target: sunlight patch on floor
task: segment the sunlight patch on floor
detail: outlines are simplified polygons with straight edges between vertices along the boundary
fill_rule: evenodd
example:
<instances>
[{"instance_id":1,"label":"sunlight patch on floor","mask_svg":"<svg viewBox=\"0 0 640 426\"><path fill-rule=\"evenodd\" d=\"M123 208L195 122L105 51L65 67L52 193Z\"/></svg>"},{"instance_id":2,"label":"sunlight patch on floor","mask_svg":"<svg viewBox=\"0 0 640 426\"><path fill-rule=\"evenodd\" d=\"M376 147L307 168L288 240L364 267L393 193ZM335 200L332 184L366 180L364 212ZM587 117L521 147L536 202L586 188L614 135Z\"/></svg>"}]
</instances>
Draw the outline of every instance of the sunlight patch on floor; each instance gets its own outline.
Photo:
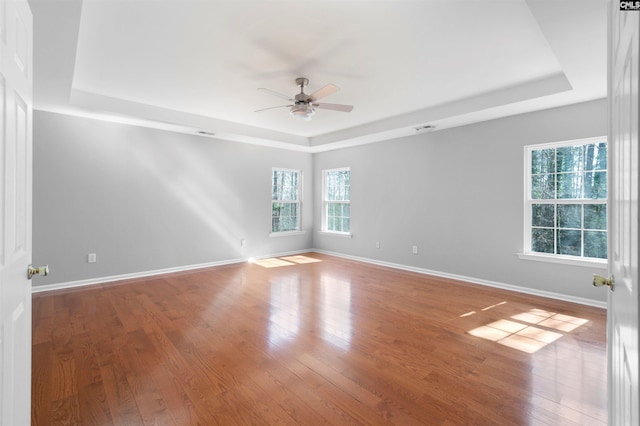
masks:
<instances>
[{"instance_id":1,"label":"sunlight patch on floor","mask_svg":"<svg viewBox=\"0 0 640 426\"><path fill-rule=\"evenodd\" d=\"M321 262L321 260L301 255L297 255L293 256L286 256L278 258L272 258L258 259L254 260L251 258L250 263L258 265L267 268L272 268L277 267L288 266L298 264L303 264Z\"/></svg>"},{"instance_id":2,"label":"sunlight patch on floor","mask_svg":"<svg viewBox=\"0 0 640 426\"><path fill-rule=\"evenodd\" d=\"M300 264L304 264L311 263L321 262L321 260L301 255L295 255L297 256L293 256L281 257L281 259L292 262Z\"/></svg>"},{"instance_id":3,"label":"sunlight patch on floor","mask_svg":"<svg viewBox=\"0 0 640 426\"><path fill-rule=\"evenodd\" d=\"M261 266L267 268L271 268L285 266L293 265L294 263L283 260L276 258L268 258L264 259L259 259L254 261L253 264Z\"/></svg>"},{"instance_id":4,"label":"sunlight patch on floor","mask_svg":"<svg viewBox=\"0 0 640 426\"><path fill-rule=\"evenodd\" d=\"M572 316L545 311L538 309L533 309L528 312L523 313L510 317L513 319L554 329L565 332L570 332L588 322L588 320L577 318Z\"/></svg>"},{"instance_id":5,"label":"sunlight patch on floor","mask_svg":"<svg viewBox=\"0 0 640 426\"><path fill-rule=\"evenodd\" d=\"M502 302L497 303L486 307L481 309L481 311L486 311L499 306L503 305L507 303L506 301L502 301ZM477 313L475 310L474 310L461 315L460 316L461 318L473 315Z\"/></svg>"},{"instance_id":6,"label":"sunlight patch on floor","mask_svg":"<svg viewBox=\"0 0 640 426\"><path fill-rule=\"evenodd\" d=\"M472 329L468 334L531 354L560 339L564 335L556 331L568 333L588 322L588 320L538 309L532 309L527 312L514 315L509 319L503 319ZM471 315L471 312L460 316L462 317Z\"/></svg>"},{"instance_id":7,"label":"sunlight patch on floor","mask_svg":"<svg viewBox=\"0 0 640 426\"><path fill-rule=\"evenodd\" d=\"M486 307L481 309L482 311L486 311L496 307L507 303L506 301L502 301L502 302Z\"/></svg>"}]
</instances>

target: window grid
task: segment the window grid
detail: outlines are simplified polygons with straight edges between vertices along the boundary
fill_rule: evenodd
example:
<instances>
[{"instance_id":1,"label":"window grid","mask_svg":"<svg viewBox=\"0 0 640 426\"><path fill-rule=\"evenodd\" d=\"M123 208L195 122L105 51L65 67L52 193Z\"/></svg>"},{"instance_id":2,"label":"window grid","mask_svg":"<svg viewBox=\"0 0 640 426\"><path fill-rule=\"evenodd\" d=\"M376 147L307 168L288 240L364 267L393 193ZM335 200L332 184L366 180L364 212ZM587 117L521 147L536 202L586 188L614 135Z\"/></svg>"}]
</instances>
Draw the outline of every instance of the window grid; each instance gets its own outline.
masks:
<instances>
[{"instance_id":1,"label":"window grid","mask_svg":"<svg viewBox=\"0 0 640 426\"><path fill-rule=\"evenodd\" d=\"M337 169L325 170L323 177L323 223L322 230L326 232L333 232L346 234L350 232L350 168Z\"/></svg>"},{"instance_id":2,"label":"window grid","mask_svg":"<svg viewBox=\"0 0 640 426\"><path fill-rule=\"evenodd\" d=\"M272 216L271 220L272 226L271 233L300 231L301 227L300 208L300 199L301 171L297 170L281 169L274 168L272 171Z\"/></svg>"},{"instance_id":3,"label":"window grid","mask_svg":"<svg viewBox=\"0 0 640 426\"><path fill-rule=\"evenodd\" d=\"M606 209L607 205L605 200L582 201L572 202L567 201L560 203L537 200L531 205L532 217L536 216L534 212L537 208L547 206L553 211L552 222L549 226L531 224L531 252L568 255L595 258L606 258L606 249L603 255L592 248L593 246L606 248L607 231L605 222L604 227L593 226L595 221L589 219L589 215L585 211L602 209L601 216L606 217ZM566 209L569 205L579 211L578 226L563 223L562 214L558 215L558 210ZM552 238L552 244L547 246L553 249L547 251L542 243L536 248L535 241L543 243L547 238ZM582 242L578 245L571 245L570 240ZM545 233L548 235L545 239Z\"/></svg>"},{"instance_id":4,"label":"window grid","mask_svg":"<svg viewBox=\"0 0 640 426\"><path fill-rule=\"evenodd\" d=\"M525 246L529 248L528 252L581 257L607 259L607 221L607 147L604 138L527 147L527 184Z\"/></svg>"}]
</instances>

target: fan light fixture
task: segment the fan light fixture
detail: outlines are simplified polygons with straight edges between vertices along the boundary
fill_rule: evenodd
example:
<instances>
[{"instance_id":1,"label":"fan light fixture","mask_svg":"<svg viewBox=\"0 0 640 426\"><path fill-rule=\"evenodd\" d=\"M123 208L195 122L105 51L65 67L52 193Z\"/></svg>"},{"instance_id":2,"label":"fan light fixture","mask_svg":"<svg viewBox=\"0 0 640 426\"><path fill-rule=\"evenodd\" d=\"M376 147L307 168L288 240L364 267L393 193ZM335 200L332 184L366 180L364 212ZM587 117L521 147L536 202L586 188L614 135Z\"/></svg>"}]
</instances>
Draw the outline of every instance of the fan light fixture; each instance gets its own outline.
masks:
<instances>
[{"instance_id":1,"label":"fan light fixture","mask_svg":"<svg viewBox=\"0 0 640 426\"><path fill-rule=\"evenodd\" d=\"M319 103L318 100L328 96L339 90L337 86L333 84L328 84L309 95L304 93L304 89L310 81L306 78L300 77L295 80L296 84L300 87L300 92L293 97L290 97L281 93L265 88L259 88L259 90L265 91L271 94L291 102L290 104L282 105L260 109L254 112L259 112L279 108L289 107L290 111L290 115L298 118L304 121L310 121L315 114L317 108L337 111L348 112L352 111L353 105L348 105L328 103Z\"/></svg>"},{"instance_id":2,"label":"fan light fixture","mask_svg":"<svg viewBox=\"0 0 640 426\"><path fill-rule=\"evenodd\" d=\"M305 103L295 104L295 105L291 106L290 113L293 116L299 118L304 121L310 121L315 113L315 108L310 104Z\"/></svg>"}]
</instances>

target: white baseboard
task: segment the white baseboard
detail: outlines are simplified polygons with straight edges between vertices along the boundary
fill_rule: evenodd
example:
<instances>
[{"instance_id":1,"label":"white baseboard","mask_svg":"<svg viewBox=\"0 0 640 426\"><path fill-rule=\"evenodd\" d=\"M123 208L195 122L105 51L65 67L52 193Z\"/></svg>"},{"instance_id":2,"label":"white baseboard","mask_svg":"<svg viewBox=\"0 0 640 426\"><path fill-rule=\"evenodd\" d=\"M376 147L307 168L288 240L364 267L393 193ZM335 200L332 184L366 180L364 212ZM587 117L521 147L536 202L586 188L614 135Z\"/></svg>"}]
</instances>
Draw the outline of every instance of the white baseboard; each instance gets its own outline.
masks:
<instances>
[{"instance_id":1,"label":"white baseboard","mask_svg":"<svg viewBox=\"0 0 640 426\"><path fill-rule=\"evenodd\" d=\"M431 270L405 265L371 259L318 249L311 249L310 251L376 265L381 266L445 278L486 286L497 288L538 296L559 300L600 308L607 308L606 302L599 301L552 292L539 290L503 283L454 274Z\"/></svg>"},{"instance_id":2,"label":"white baseboard","mask_svg":"<svg viewBox=\"0 0 640 426\"><path fill-rule=\"evenodd\" d=\"M134 273L124 274L67 282L57 283L32 287L32 293L37 293L75 288L124 280L128 280L168 274L173 273L190 271L200 269L246 262L251 258L238 258L233 259L190 265L155 270L143 271ZM269 255L254 257L255 259L295 255L303 253L308 253L310 249L306 249Z\"/></svg>"},{"instance_id":3,"label":"white baseboard","mask_svg":"<svg viewBox=\"0 0 640 426\"><path fill-rule=\"evenodd\" d=\"M504 283L426 269L372 259L312 248L255 257L255 259L287 256L310 252L315 252L371 264L423 274L463 281L475 284L497 288L554 299L606 309L606 302L602 302L558 293L539 290ZM50 291L68 289L125 280L135 279L213 267L245 262L250 258L238 258L227 260L146 271L67 282L32 287L32 293L38 293Z\"/></svg>"}]
</instances>

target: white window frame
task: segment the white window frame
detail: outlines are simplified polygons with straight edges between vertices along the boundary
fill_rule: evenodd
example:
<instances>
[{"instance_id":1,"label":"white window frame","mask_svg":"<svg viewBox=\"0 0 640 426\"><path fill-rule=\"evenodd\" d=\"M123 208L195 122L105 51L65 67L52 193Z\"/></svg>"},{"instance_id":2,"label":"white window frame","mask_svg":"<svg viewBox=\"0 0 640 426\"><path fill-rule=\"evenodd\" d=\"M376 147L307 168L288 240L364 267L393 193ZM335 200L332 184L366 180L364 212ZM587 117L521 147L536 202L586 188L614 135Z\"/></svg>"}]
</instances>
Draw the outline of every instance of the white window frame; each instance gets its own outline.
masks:
<instances>
[{"instance_id":1,"label":"white window frame","mask_svg":"<svg viewBox=\"0 0 640 426\"><path fill-rule=\"evenodd\" d=\"M535 199L531 198L532 183L531 164L532 151L569 146L594 144L595 143L607 142L607 137L599 137L556 142L532 145L525 146L524 165L525 186L524 191L524 223L523 252L517 254L520 259L584 266L607 269L608 260L604 259L548 253L535 252L531 250L532 218L532 204L550 204L555 205L566 204L576 204L580 205L591 204L601 204L608 205L608 199L573 199ZM608 217L607 218L607 233L609 232ZM609 179L607 166L607 181ZM610 211L607 207L607 216Z\"/></svg>"},{"instance_id":2,"label":"white window frame","mask_svg":"<svg viewBox=\"0 0 640 426\"><path fill-rule=\"evenodd\" d=\"M271 214L270 227L271 231L269 235L271 237L276 237L305 234L305 233L302 229L302 213L303 191L302 192L303 184L303 174L301 169L293 169L278 167L273 167L271 171L271 204L272 208L270 210ZM273 177L275 171L294 172L298 174L298 184L296 188L296 194L297 200L283 199L273 199ZM273 231L273 204L296 204L297 206L298 221L296 230L278 231Z\"/></svg>"},{"instance_id":3,"label":"white window frame","mask_svg":"<svg viewBox=\"0 0 640 426\"><path fill-rule=\"evenodd\" d=\"M341 232L343 231L328 230L328 208L329 204L346 204L350 206L351 200L327 200L328 190L327 189L328 182L327 178L330 172L341 172L345 171L349 172L349 179L351 182L350 167L342 167L340 168L326 169L322 171L322 216L321 233L325 234L350 238L352 237L351 228L351 223L349 225L349 231ZM351 212L349 218L351 222Z\"/></svg>"}]
</instances>

